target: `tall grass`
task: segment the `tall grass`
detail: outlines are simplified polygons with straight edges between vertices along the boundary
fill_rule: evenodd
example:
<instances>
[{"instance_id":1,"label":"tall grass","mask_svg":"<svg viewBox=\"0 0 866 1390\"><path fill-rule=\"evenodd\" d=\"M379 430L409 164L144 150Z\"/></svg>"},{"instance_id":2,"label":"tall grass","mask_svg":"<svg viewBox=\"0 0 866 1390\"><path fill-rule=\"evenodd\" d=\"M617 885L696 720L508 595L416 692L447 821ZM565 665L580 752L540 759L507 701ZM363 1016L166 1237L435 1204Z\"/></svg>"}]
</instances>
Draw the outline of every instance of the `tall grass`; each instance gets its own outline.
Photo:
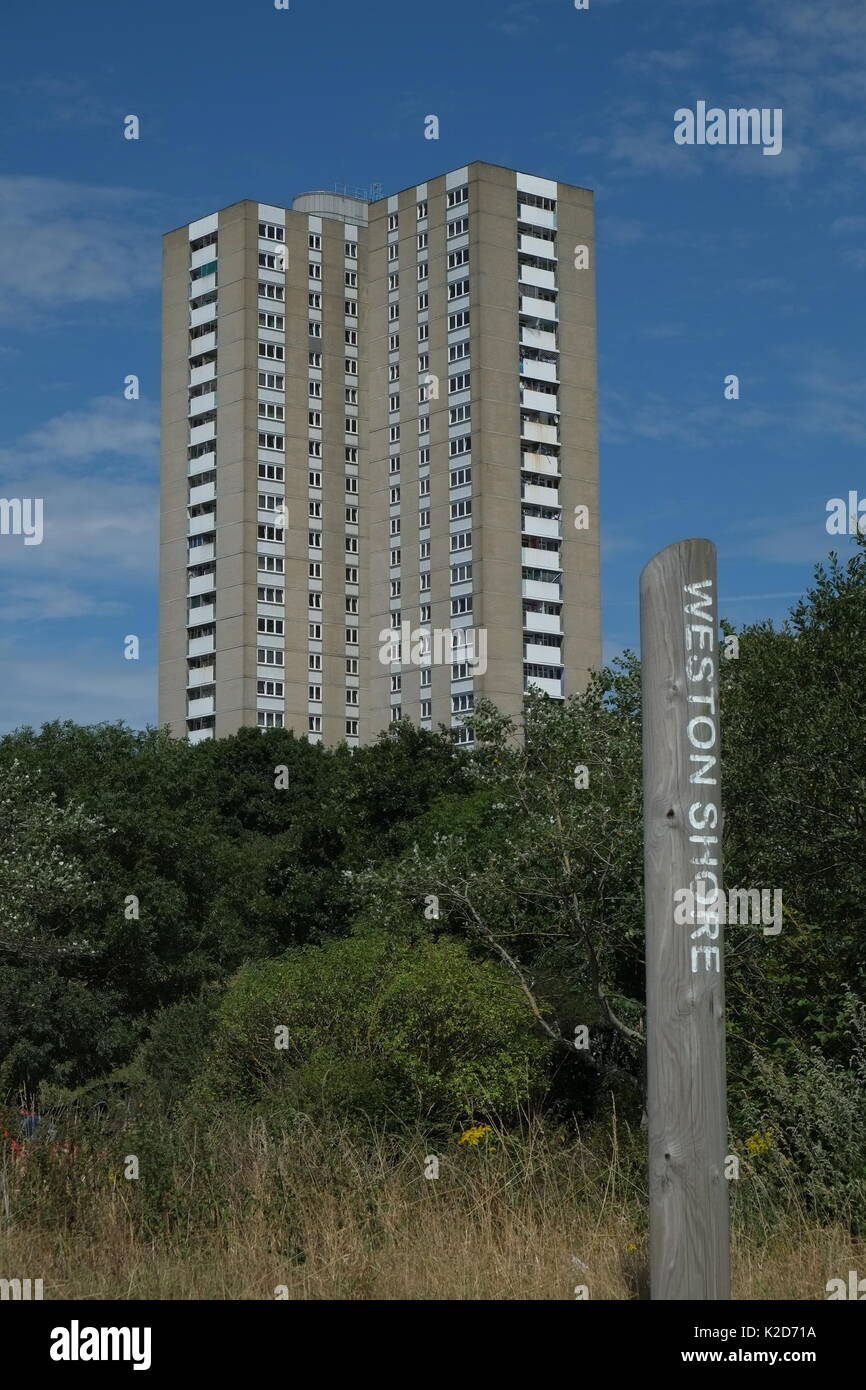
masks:
<instances>
[{"instance_id":1,"label":"tall grass","mask_svg":"<svg viewBox=\"0 0 866 1390\"><path fill-rule=\"evenodd\" d=\"M395 1133L295 1115L281 1119L156 1114L148 1107L117 1124L88 1115L67 1118L65 1133L44 1134L3 1161L8 1216L0 1209L0 1276L43 1278L46 1298L265 1299L394 1300L570 1300L583 1284L592 1300L645 1297L646 1213L643 1136L611 1120L578 1135L528 1120L517 1134L492 1131L472 1146L455 1134L432 1141L421 1132ZM823 1299L827 1279L866 1266L866 1248L839 1225L818 1224L800 1204L793 1181L786 1188L761 1172L758 1163L746 1164L734 1194L734 1297ZM123 1176L131 1155L138 1159L138 1179Z\"/></svg>"}]
</instances>

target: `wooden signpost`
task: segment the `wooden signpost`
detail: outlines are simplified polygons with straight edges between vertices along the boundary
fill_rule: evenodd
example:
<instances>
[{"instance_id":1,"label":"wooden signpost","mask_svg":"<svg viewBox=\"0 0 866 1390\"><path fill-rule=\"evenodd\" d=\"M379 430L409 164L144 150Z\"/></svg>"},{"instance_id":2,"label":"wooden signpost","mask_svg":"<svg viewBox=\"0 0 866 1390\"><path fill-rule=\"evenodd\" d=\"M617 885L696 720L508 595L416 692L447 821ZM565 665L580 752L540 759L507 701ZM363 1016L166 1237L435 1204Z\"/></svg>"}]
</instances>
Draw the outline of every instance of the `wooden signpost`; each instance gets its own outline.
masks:
<instances>
[{"instance_id":1,"label":"wooden signpost","mask_svg":"<svg viewBox=\"0 0 866 1390\"><path fill-rule=\"evenodd\" d=\"M727 1142L722 928L716 903L722 892L718 679L719 659L715 546L708 540L691 538L662 549L644 568L640 582L642 686L650 1229L650 1297L659 1300L722 1300L730 1298L728 1194L725 1165ZM696 906L688 921L677 923L676 901L682 890L692 890Z\"/></svg>"}]
</instances>

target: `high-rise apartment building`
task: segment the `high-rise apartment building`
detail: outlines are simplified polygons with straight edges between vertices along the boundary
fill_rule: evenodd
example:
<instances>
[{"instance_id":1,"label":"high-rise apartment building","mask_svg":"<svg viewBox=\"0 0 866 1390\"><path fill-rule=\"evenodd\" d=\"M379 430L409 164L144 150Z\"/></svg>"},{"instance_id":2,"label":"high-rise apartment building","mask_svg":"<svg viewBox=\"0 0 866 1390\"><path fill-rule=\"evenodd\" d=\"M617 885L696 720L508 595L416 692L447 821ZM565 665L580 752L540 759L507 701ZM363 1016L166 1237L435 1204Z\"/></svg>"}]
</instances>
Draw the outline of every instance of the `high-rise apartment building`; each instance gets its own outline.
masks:
<instances>
[{"instance_id":1,"label":"high-rise apartment building","mask_svg":"<svg viewBox=\"0 0 866 1390\"><path fill-rule=\"evenodd\" d=\"M243 725L283 726L317 741L358 745L401 717L426 727L451 726L460 742L472 739L463 722L482 694L513 716L531 683L558 699L580 689L600 657L600 632L593 207L590 191L479 162L375 201L345 193L307 193L285 208L245 200L169 233L164 241L161 534L160 721L191 741L232 733Z\"/></svg>"}]
</instances>

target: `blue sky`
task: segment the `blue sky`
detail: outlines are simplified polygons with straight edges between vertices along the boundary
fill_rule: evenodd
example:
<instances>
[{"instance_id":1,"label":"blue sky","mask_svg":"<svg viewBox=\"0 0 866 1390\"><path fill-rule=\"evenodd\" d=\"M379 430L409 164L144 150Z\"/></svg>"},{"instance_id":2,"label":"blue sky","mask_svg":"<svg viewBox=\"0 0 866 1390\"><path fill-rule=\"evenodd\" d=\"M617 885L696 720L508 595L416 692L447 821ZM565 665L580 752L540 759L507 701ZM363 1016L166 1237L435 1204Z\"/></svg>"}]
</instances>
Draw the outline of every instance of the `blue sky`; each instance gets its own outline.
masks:
<instances>
[{"instance_id":1,"label":"blue sky","mask_svg":"<svg viewBox=\"0 0 866 1390\"><path fill-rule=\"evenodd\" d=\"M0 497L44 497L46 531L41 546L0 535L0 731L49 719L156 721L159 274L162 232L245 197L284 205L306 188L379 181L387 194L478 158L593 188L596 196L605 655L636 645L638 571L658 548L689 535L708 535L718 543L721 610L736 623L782 617L830 546L850 550L825 532L826 499L866 490L864 332L866 276L866 7L861 0L595 0L582 12L569 0L403 4L393 0L295 0L282 12L266 0L70 5L48 0L5 19L0 182ZM673 112L701 100L712 106L783 108L783 150L776 158L750 147L677 146ZM132 632L141 638L141 660L123 660L123 638ZM140 376L142 400L124 401L123 377ZM123 140L123 117L140 116L141 140ZM439 115L440 140L424 140L424 116ZM740 376L740 400L723 399L727 374Z\"/></svg>"}]
</instances>

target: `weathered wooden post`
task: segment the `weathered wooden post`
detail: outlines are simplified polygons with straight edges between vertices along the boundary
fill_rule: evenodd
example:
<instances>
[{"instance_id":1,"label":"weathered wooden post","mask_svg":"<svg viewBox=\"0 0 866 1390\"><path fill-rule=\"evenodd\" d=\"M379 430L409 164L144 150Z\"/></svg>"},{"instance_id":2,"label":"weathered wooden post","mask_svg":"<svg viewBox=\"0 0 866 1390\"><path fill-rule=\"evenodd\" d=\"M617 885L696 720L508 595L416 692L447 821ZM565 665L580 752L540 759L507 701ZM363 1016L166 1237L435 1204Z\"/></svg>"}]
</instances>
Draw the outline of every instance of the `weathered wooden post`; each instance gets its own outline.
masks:
<instances>
[{"instance_id":1,"label":"weathered wooden post","mask_svg":"<svg viewBox=\"0 0 866 1390\"><path fill-rule=\"evenodd\" d=\"M671 545L654 556L642 571L640 583L642 685L650 1231L650 1296L659 1300L722 1300L730 1298L728 1190L724 1167L727 1141L722 930L718 903L722 894L718 676L719 660L715 545L706 539L690 539ZM677 907L683 889L695 894L696 911L687 918Z\"/></svg>"}]
</instances>

